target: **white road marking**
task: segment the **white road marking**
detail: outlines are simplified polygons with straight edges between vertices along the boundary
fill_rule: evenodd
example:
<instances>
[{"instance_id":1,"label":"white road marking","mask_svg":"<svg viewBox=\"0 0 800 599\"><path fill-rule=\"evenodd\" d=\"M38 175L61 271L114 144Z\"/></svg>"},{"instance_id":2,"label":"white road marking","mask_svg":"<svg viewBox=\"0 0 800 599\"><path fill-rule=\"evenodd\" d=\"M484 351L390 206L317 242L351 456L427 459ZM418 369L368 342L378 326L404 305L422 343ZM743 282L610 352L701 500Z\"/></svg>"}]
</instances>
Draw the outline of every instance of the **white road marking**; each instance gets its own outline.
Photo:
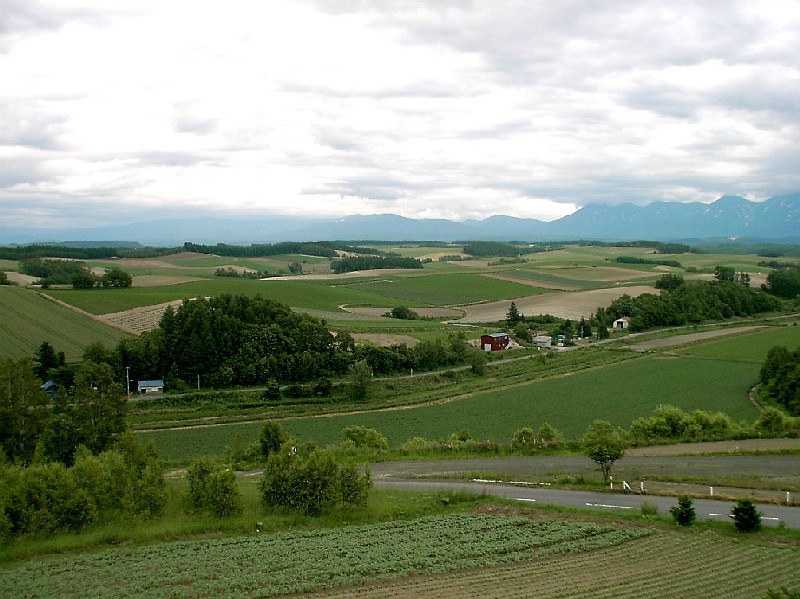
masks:
<instances>
[{"instance_id":1,"label":"white road marking","mask_svg":"<svg viewBox=\"0 0 800 599\"><path fill-rule=\"evenodd\" d=\"M536 499L524 498L514 498L518 501L527 502L536 502Z\"/></svg>"},{"instance_id":2,"label":"white road marking","mask_svg":"<svg viewBox=\"0 0 800 599\"><path fill-rule=\"evenodd\" d=\"M596 507L608 508L625 509L633 509L633 506L624 506L605 504L594 503L586 502L585 506Z\"/></svg>"}]
</instances>

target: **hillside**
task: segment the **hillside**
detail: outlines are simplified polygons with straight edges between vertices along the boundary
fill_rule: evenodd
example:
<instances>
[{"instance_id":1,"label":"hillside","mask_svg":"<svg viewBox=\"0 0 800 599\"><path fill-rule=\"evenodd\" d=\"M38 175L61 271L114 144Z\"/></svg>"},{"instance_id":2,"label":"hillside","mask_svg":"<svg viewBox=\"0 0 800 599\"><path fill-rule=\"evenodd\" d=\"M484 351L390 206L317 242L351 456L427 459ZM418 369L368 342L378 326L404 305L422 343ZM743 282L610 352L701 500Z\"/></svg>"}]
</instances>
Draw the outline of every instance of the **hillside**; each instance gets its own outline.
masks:
<instances>
[{"instance_id":1,"label":"hillside","mask_svg":"<svg viewBox=\"0 0 800 599\"><path fill-rule=\"evenodd\" d=\"M34 291L15 286L0 286L0 311L3 315L3 325L0 329L0 355L14 357L33 356L38 346L44 341L49 341L57 351L64 351L68 361L77 361L81 359L83 349L93 342L99 342L108 347L114 347L126 334L77 311L63 306Z\"/></svg>"}]
</instances>

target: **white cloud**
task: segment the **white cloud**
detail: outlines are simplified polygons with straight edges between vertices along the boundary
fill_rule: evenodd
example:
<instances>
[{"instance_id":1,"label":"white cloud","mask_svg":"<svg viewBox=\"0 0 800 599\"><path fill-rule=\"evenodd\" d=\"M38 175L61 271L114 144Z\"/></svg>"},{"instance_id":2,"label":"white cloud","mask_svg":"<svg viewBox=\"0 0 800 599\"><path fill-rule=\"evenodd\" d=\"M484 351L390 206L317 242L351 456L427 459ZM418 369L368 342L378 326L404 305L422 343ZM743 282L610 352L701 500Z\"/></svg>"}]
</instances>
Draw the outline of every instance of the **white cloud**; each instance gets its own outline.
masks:
<instances>
[{"instance_id":1,"label":"white cloud","mask_svg":"<svg viewBox=\"0 0 800 599\"><path fill-rule=\"evenodd\" d=\"M497 213L552 220L590 202L708 201L726 193L761 199L800 188L800 63L800 7L795 2L488 2L258 2L61 0L41 3L9 0L0 22L0 202L8 223L23 224L34 218L55 225L70 206L93 206L98 221L110 214L140 214L142 206L174 210L196 207L234 211L319 215L392 212L412 217L483 218Z\"/></svg>"}]
</instances>

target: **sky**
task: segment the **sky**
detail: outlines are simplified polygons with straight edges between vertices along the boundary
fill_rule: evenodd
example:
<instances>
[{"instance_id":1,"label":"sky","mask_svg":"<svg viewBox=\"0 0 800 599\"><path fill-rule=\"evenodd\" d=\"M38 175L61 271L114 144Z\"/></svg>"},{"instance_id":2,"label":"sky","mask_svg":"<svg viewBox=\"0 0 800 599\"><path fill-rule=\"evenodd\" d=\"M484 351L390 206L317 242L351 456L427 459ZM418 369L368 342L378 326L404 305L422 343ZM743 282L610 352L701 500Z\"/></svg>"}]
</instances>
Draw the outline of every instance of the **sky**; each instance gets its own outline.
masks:
<instances>
[{"instance_id":1,"label":"sky","mask_svg":"<svg viewBox=\"0 0 800 599\"><path fill-rule=\"evenodd\" d=\"M0 222L6 226L69 227L190 214L339 216L392 213L414 218L481 219L498 214L552 221L588 204L712 201L725 194L758 201L800 189L800 2L775 0L712 1L430 0L243 1L169 0L0 0Z\"/></svg>"}]
</instances>

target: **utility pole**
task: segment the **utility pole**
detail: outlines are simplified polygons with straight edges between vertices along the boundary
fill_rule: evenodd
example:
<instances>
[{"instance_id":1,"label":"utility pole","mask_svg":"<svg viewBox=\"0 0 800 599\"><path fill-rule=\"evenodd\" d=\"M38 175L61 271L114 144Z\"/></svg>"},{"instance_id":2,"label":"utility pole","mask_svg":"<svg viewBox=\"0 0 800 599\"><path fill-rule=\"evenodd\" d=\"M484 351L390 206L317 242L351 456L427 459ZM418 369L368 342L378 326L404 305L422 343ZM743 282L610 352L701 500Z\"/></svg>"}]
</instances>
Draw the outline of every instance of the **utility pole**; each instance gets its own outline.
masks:
<instances>
[{"instance_id":1,"label":"utility pole","mask_svg":"<svg viewBox=\"0 0 800 599\"><path fill-rule=\"evenodd\" d=\"M129 373L130 367L126 365L126 394L128 399L130 399L130 377Z\"/></svg>"}]
</instances>

